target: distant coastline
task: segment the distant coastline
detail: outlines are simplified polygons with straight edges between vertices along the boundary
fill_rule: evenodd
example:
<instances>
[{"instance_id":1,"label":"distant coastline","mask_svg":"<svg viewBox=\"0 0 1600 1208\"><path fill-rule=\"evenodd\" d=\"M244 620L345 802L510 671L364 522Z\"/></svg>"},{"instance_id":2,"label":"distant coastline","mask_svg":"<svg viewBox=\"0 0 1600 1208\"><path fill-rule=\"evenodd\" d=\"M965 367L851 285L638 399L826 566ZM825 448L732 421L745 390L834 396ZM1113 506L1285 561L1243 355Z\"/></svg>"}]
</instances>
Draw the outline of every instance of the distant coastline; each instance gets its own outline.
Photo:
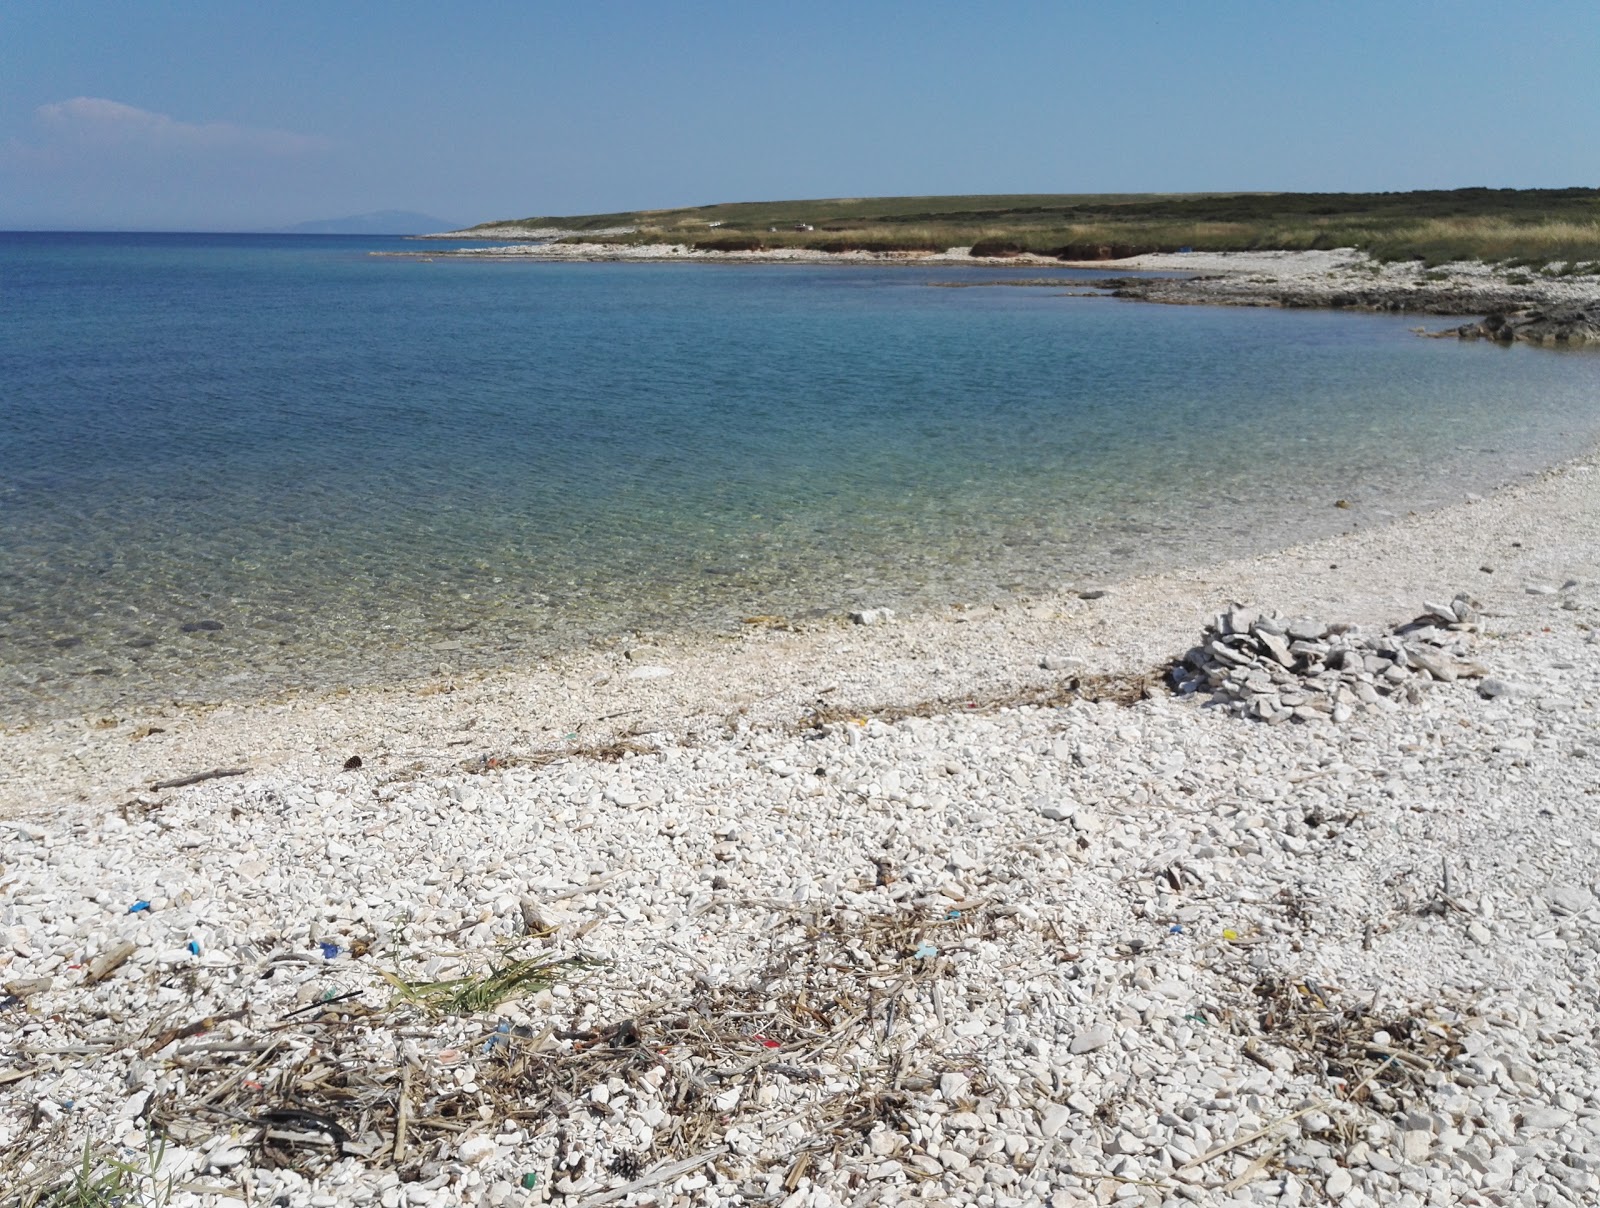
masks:
<instances>
[{"instance_id":1,"label":"distant coastline","mask_svg":"<svg viewBox=\"0 0 1600 1208\"><path fill-rule=\"evenodd\" d=\"M1027 281L955 282L951 285L1021 285L1098 292L1122 299L1170 304L1343 309L1428 316L1521 318L1507 327L1464 333L1548 343L1600 343L1600 272L1534 273L1520 267L1461 261L1430 267L1414 260L1383 262L1357 249L1151 253L1114 260L1073 260L1027 252L984 255L961 245L938 252L909 250L832 252L796 247L743 250L706 249L687 244L570 242L573 232L554 228L538 232L548 240L425 252L383 251L374 256L560 262L582 262L944 266L965 271L1000 268L1087 269L1105 271L1105 278L1082 280L1040 278ZM471 237L496 238L486 230L471 233Z\"/></svg>"}]
</instances>

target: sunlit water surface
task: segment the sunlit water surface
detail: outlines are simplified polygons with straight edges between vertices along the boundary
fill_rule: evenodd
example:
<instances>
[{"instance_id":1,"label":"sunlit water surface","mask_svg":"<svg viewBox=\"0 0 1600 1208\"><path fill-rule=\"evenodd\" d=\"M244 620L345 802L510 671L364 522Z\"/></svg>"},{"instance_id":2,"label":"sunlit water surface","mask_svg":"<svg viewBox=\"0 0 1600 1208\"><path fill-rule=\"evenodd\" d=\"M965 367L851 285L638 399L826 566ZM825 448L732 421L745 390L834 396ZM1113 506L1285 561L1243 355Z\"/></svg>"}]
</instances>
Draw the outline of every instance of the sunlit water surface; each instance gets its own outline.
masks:
<instances>
[{"instance_id":1,"label":"sunlit water surface","mask_svg":"<svg viewBox=\"0 0 1600 1208\"><path fill-rule=\"evenodd\" d=\"M1484 491L1589 445L1600 430L1600 356L1416 339L1413 319L1335 313L1139 305L1039 288L929 288L934 281L1003 279L995 269L547 264L371 257L416 243L321 237L0 235L0 722L172 700L219 699L520 662L623 634L735 629L741 617L997 599L1252 551Z\"/></svg>"}]
</instances>

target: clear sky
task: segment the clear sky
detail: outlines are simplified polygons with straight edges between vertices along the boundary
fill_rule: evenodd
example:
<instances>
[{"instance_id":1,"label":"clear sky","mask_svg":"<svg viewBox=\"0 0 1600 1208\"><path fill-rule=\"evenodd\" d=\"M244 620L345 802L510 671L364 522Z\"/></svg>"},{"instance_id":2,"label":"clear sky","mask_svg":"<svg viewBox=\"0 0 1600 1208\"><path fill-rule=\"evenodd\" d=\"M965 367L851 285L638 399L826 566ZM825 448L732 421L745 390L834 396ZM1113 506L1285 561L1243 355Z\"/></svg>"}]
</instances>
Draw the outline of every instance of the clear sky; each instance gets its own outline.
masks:
<instances>
[{"instance_id":1,"label":"clear sky","mask_svg":"<svg viewBox=\"0 0 1600 1208\"><path fill-rule=\"evenodd\" d=\"M1600 185L1600 0L1070 0L648 4L623 0L446 5L405 2L0 0L0 228L254 229L381 209L418 210L456 221L761 199L942 193L1265 190L1384 190L1432 187Z\"/></svg>"}]
</instances>

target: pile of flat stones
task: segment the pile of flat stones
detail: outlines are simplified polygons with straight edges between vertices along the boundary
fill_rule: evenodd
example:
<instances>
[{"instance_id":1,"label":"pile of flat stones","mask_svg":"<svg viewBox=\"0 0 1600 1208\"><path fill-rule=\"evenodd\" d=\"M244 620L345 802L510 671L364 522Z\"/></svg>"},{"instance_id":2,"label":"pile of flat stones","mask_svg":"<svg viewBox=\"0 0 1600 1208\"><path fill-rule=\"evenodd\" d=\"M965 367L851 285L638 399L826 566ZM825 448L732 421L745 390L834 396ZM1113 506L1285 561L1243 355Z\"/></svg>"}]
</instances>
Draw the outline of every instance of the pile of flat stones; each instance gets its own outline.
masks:
<instances>
[{"instance_id":1,"label":"pile of flat stones","mask_svg":"<svg viewBox=\"0 0 1600 1208\"><path fill-rule=\"evenodd\" d=\"M1346 721L1359 711L1395 707L1400 697L1414 703L1425 683L1485 676L1485 669L1465 658L1478 628L1478 606L1463 592L1447 604L1424 603L1424 613L1411 623L1374 636L1363 635L1359 626L1304 618L1286 619L1238 603L1218 615L1170 674L1179 694L1208 693L1232 713L1274 724L1320 720Z\"/></svg>"}]
</instances>

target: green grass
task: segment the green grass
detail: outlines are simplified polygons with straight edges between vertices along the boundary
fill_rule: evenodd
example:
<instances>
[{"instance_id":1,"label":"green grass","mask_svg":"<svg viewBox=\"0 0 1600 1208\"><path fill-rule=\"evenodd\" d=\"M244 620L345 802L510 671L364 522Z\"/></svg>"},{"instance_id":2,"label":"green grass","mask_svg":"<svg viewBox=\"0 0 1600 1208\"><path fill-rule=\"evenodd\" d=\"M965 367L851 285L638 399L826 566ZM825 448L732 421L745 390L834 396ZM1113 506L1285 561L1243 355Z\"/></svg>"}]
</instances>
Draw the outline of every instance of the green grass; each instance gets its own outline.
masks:
<instances>
[{"instance_id":1,"label":"green grass","mask_svg":"<svg viewBox=\"0 0 1600 1208\"><path fill-rule=\"evenodd\" d=\"M68 1176L45 1188L23 1189L17 1202L25 1208L162 1208L171 1200L172 1178L161 1176L160 1170L165 1154L165 1142L153 1138L145 1162L134 1162L96 1152L86 1138L80 1161Z\"/></svg>"},{"instance_id":2,"label":"green grass","mask_svg":"<svg viewBox=\"0 0 1600 1208\"><path fill-rule=\"evenodd\" d=\"M523 958L492 965L486 972L465 977L431 982L413 981L382 971L382 976L396 989L395 998L423 1008L432 1014L467 1015L490 1011L506 1002L548 989L568 974L568 970L591 963L582 958Z\"/></svg>"},{"instance_id":3,"label":"green grass","mask_svg":"<svg viewBox=\"0 0 1600 1208\"><path fill-rule=\"evenodd\" d=\"M1414 259L1433 265L1464 260L1567 266L1600 260L1600 189L1501 190L1473 188L1400 193L1320 194L1316 193L993 195L833 199L722 204L676 209L536 217L490 224L589 232L631 226L632 233L598 237L615 243L680 243L723 249L808 248L823 250L940 250L968 245L995 254L1026 251L1069 259L1106 259L1148 251L1300 250L1355 246L1384 261Z\"/></svg>"}]
</instances>

